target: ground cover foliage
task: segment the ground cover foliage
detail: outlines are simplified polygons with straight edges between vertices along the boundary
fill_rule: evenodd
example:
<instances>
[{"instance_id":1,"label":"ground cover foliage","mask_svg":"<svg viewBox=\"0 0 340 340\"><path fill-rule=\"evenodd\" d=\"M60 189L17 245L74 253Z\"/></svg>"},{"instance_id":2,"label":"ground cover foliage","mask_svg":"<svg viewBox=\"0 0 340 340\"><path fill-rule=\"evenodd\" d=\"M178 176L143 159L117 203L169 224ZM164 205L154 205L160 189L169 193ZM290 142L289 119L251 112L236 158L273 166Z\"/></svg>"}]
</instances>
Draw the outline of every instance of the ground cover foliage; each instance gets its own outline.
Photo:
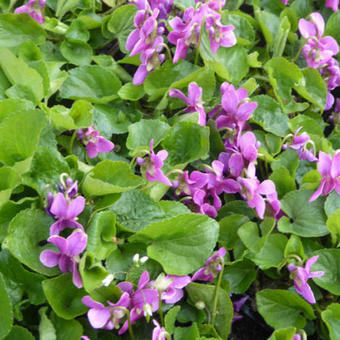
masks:
<instances>
[{"instance_id":1,"label":"ground cover foliage","mask_svg":"<svg viewBox=\"0 0 340 340\"><path fill-rule=\"evenodd\" d=\"M121 0L29 0L26 4L16 0L0 0L0 339L80 340L115 339L191 340L204 339L338 340L340 336L340 131L339 66L340 20L339 1L285 0L139 0L129 2Z\"/></svg>"}]
</instances>

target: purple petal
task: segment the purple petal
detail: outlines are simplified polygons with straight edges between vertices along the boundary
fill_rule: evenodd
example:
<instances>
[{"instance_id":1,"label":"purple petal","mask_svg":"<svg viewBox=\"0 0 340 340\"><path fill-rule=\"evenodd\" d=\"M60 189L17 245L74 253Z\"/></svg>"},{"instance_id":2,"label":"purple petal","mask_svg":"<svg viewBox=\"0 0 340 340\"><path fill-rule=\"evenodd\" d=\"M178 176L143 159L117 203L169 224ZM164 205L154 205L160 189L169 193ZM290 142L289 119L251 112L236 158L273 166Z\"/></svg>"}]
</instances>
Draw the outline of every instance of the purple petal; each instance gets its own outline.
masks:
<instances>
[{"instance_id":1,"label":"purple petal","mask_svg":"<svg viewBox=\"0 0 340 340\"><path fill-rule=\"evenodd\" d=\"M79 273L78 268L78 263L74 261L73 260L72 280L74 285L78 288L82 288L83 286L82 280Z\"/></svg>"},{"instance_id":2,"label":"purple petal","mask_svg":"<svg viewBox=\"0 0 340 340\"><path fill-rule=\"evenodd\" d=\"M40 260L43 265L50 268L55 266L58 265L60 254L50 250L44 250L40 255Z\"/></svg>"},{"instance_id":3,"label":"purple petal","mask_svg":"<svg viewBox=\"0 0 340 340\"><path fill-rule=\"evenodd\" d=\"M68 208L66 218L69 219L73 219L76 217L84 210L85 206L85 198L81 196L79 196L71 201Z\"/></svg>"},{"instance_id":4,"label":"purple petal","mask_svg":"<svg viewBox=\"0 0 340 340\"><path fill-rule=\"evenodd\" d=\"M138 283L138 289L143 289L147 284L150 280L150 277L148 271L144 271L141 275Z\"/></svg>"},{"instance_id":5,"label":"purple petal","mask_svg":"<svg viewBox=\"0 0 340 340\"><path fill-rule=\"evenodd\" d=\"M86 305L86 306L90 308L101 309L105 308L104 305L94 300L89 296L84 296L81 301L82 301L82 303Z\"/></svg>"},{"instance_id":6,"label":"purple petal","mask_svg":"<svg viewBox=\"0 0 340 340\"><path fill-rule=\"evenodd\" d=\"M100 152L108 152L114 149L114 144L110 141L101 136L98 136L97 139L97 151Z\"/></svg>"},{"instance_id":7,"label":"purple petal","mask_svg":"<svg viewBox=\"0 0 340 340\"><path fill-rule=\"evenodd\" d=\"M109 308L105 308L99 309L91 308L88 312L88 318L90 323L93 328L101 328L105 326L111 316L111 313Z\"/></svg>"},{"instance_id":8,"label":"purple petal","mask_svg":"<svg viewBox=\"0 0 340 340\"><path fill-rule=\"evenodd\" d=\"M47 241L53 244L59 249L60 253L65 254L67 251L67 243L66 239L60 236L54 235L50 237L49 237Z\"/></svg>"},{"instance_id":9,"label":"purple petal","mask_svg":"<svg viewBox=\"0 0 340 340\"><path fill-rule=\"evenodd\" d=\"M87 236L84 232L80 231L74 231L67 239L67 254L70 256L74 256L78 255L83 252L86 247L87 243Z\"/></svg>"},{"instance_id":10,"label":"purple petal","mask_svg":"<svg viewBox=\"0 0 340 340\"><path fill-rule=\"evenodd\" d=\"M134 75L133 80L133 84L135 85L139 85L143 84L144 81L148 73L149 73L146 68L146 65L142 64L138 67L138 68Z\"/></svg>"},{"instance_id":11,"label":"purple petal","mask_svg":"<svg viewBox=\"0 0 340 340\"><path fill-rule=\"evenodd\" d=\"M96 157L98 154L97 147L97 143L95 143L90 141L86 146L86 150L88 155L91 159Z\"/></svg>"},{"instance_id":12,"label":"purple petal","mask_svg":"<svg viewBox=\"0 0 340 340\"><path fill-rule=\"evenodd\" d=\"M298 26L299 28L300 34L306 39L313 36L316 36L316 29L314 25L310 22L304 19L300 19Z\"/></svg>"},{"instance_id":13,"label":"purple petal","mask_svg":"<svg viewBox=\"0 0 340 340\"><path fill-rule=\"evenodd\" d=\"M56 216L65 218L67 215L67 211L68 207L66 199L62 193L58 193L55 197L52 204L50 211Z\"/></svg>"}]
</instances>

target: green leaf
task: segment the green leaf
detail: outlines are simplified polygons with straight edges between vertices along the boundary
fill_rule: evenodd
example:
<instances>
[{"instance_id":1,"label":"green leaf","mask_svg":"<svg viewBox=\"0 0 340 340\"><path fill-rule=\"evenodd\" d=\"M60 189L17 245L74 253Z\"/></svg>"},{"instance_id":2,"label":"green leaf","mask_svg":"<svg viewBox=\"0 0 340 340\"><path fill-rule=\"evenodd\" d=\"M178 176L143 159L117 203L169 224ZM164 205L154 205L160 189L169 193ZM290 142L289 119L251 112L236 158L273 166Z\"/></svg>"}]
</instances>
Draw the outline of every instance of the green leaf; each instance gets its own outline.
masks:
<instances>
[{"instance_id":1,"label":"green leaf","mask_svg":"<svg viewBox=\"0 0 340 340\"><path fill-rule=\"evenodd\" d=\"M325 35L330 35L334 38L335 38L339 45L340 43L340 34L339 30L340 22L340 15L339 11L337 11L332 14L327 21L326 26Z\"/></svg>"},{"instance_id":2,"label":"green leaf","mask_svg":"<svg viewBox=\"0 0 340 340\"><path fill-rule=\"evenodd\" d=\"M65 107L60 105L55 105L50 109L50 113L53 123L58 129L63 130L70 130L86 128L92 124L93 115L92 114L93 106L88 102L84 100L79 100L74 102L71 109Z\"/></svg>"},{"instance_id":3,"label":"green leaf","mask_svg":"<svg viewBox=\"0 0 340 340\"><path fill-rule=\"evenodd\" d=\"M331 234L334 245L340 238L340 208L339 208L328 218L326 223L327 227Z\"/></svg>"},{"instance_id":4,"label":"green leaf","mask_svg":"<svg viewBox=\"0 0 340 340\"><path fill-rule=\"evenodd\" d=\"M326 199L324 208L325 208L326 215L329 217L337 210L340 208L340 195L339 195L334 191L328 195Z\"/></svg>"},{"instance_id":5,"label":"green leaf","mask_svg":"<svg viewBox=\"0 0 340 340\"><path fill-rule=\"evenodd\" d=\"M324 310L321 314L322 319L326 324L329 330L330 339L333 340L337 340L338 336L340 333L340 304L336 303L332 303L332 304L328 306L326 310Z\"/></svg>"},{"instance_id":6,"label":"green leaf","mask_svg":"<svg viewBox=\"0 0 340 340\"><path fill-rule=\"evenodd\" d=\"M303 97L320 108L321 111L323 111L325 106L326 106L327 88L326 84L319 72L319 71L313 68L307 68L302 70L302 73L304 77L304 81L303 81L298 84L294 86L295 90Z\"/></svg>"},{"instance_id":7,"label":"green leaf","mask_svg":"<svg viewBox=\"0 0 340 340\"><path fill-rule=\"evenodd\" d=\"M168 134L161 144L163 148L168 151L168 157L167 161L172 165L185 164L199 159L206 158L209 151L209 127L201 126L195 123L181 122L176 124L169 130Z\"/></svg>"},{"instance_id":8,"label":"green leaf","mask_svg":"<svg viewBox=\"0 0 340 340\"><path fill-rule=\"evenodd\" d=\"M34 340L35 338L26 328L16 325L12 327L11 331L4 340L24 340L22 339L29 340Z\"/></svg>"},{"instance_id":9,"label":"green leaf","mask_svg":"<svg viewBox=\"0 0 340 340\"><path fill-rule=\"evenodd\" d=\"M304 327L306 324L306 318L310 320L315 319L313 309L309 303L299 296L289 291L276 289L277 290L265 289L256 294L256 300L259 312L263 317L268 325L276 329L294 326L299 329Z\"/></svg>"},{"instance_id":10,"label":"green leaf","mask_svg":"<svg viewBox=\"0 0 340 340\"><path fill-rule=\"evenodd\" d=\"M100 66L94 65L89 66L81 66L73 69L68 72L68 77L62 85L60 89L60 95L62 98L73 99L85 99L94 103L107 103L118 97L117 93L121 85L119 78L113 73Z\"/></svg>"},{"instance_id":11,"label":"green leaf","mask_svg":"<svg viewBox=\"0 0 340 340\"><path fill-rule=\"evenodd\" d=\"M45 40L46 34L40 24L35 21L28 15L24 13L22 14L11 14L0 14L0 30L1 34L0 39L0 47L6 47L11 48L19 46L27 41L31 41L37 44L43 44Z\"/></svg>"},{"instance_id":12,"label":"green leaf","mask_svg":"<svg viewBox=\"0 0 340 340\"><path fill-rule=\"evenodd\" d=\"M215 325L214 325L219 335L223 339L227 340L229 334L231 325L231 321L233 317L233 309L231 301L228 295L225 290L219 288L218 295L217 312L216 316ZM207 307L212 314L213 308L213 304L215 292L215 287L212 285L208 285L195 283L191 283L190 285L186 287L186 291L187 291L190 299L194 304L198 302L203 302Z\"/></svg>"},{"instance_id":13,"label":"green leaf","mask_svg":"<svg viewBox=\"0 0 340 340\"><path fill-rule=\"evenodd\" d=\"M267 340L293 340L293 338L296 332L296 328L290 327L288 328L280 329L273 332L273 333L269 339Z\"/></svg>"},{"instance_id":14,"label":"green leaf","mask_svg":"<svg viewBox=\"0 0 340 340\"><path fill-rule=\"evenodd\" d=\"M287 233L292 233L299 236L308 237L318 237L326 235L330 232L326 229L326 218L323 207L324 203L324 199L320 198L312 202L308 202L308 199L312 196L312 191L304 190L298 190L296 191L292 191L285 195L281 202L281 209L289 216L290 220L286 217L284 217L279 221L278 228L280 232Z\"/></svg>"},{"instance_id":15,"label":"green leaf","mask_svg":"<svg viewBox=\"0 0 340 340\"><path fill-rule=\"evenodd\" d=\"M54 328L53 324L46 314L48 308L46 307L42 307L39 311L40 316L39 333L39 339L42 340L57 340L55 328Z\"/></svg>"},{"instance_id":16,"label":"green leaf","mask_svg":"<svg viewBox=\"0 0 340 340\"><path fill-rule=\"evenodd\" d=\"M13 189L18 186L21 182L20 176L17 173L17 172L12 169L8 167L3 167L1 168L0 169L0 206L8 201L12 192Z\"/></svg>"},{"instance_id":17,"label":"green leaf","mask_svg":"<svg viewBox=\"0 0 340 340\"><path fill-rule=\"evenodd\" d=\"M279 28L278 33L275 37L273 49L273 57L281 57L284 51L289 33L291 28L291 25L289 20L288 17L284 16L281 20Z\"/></svg>"},{"instance_id":18,"label":"green leaf","mask_svg":"<svg viewBox=\"0 0 340 340\"><path fill-rule=\"evenodd\" d=\"M154 223L150 225L143 230L133 236L130 240L148 243L147 253L149 257L159 262L163 267L166 273L176 275L187 275L200 267L208 257L215 246L218 237L219 227L217 222L204 215L194 214L183 214L170 219Z\"/></svg>"},{"instance_id":19,"label":"green leaf","mask_svg":"<svg viewBox=\"0 0 340 340\"><path fill-rule=\"evenodd\" d=\"M249 221L248 217L243 215L238 214L234 214L234 215L224 217L219 221L220 227L219 242L223 244L223 245L226 249L231 250L235 247L239 239L237 232L238 230L241 226Z\"/></svg>"},{"instance_id":20,"label":"green leaf","mask_svg":"<svg viewBox=\"0 0 340 340\"><path fill-rule=\"evenodd\" d=\"M136 123L130 125L128 129L129 133L126 143L126 147L130 150L134 150L139 147L144 149L149 150L149 147L151 139L154 139L154 143L153 146L154 148L163 140L170 128L168 124L159 120L146 120L142 119L142 120Z\"/></svg>"},{"instance_id":21,"label":"green leaf","mask_svg":"<svg viewBox=\"0 0 340 340\"><path fill-rule=\"evenodd\" d=\"M209 37L206 32L203 32L201 38L201 43L199 47L199 52L206 66L210 66L221 78L226 80L235 84L239 83L248 72L249 68L248 61L248 56L246 51L243 47L239 46L235 46L227 48L220 46L215 54L211 50Z\"/></svg>"},{"instance_id":22,"label":"green leaf","mask_svg":"<svg viewBox=\"0 0 340 340\"><path fill-rule=\"evenodd\" d=\"M125 53L127 51L125 47L127 38L130 33L134 27L134 18L138 9L135 5L131 4L118 7L111 15L107 27L109 31L114 33L118 39L120 50Z\"/></svg>"},{"instance_id":23,"label":"green leaf","mask_svg":"<svg viewBox=\"0 0 340 340\"><path fill-rule=\"evenodd\" d=\"M77 321L75 320L66 320L58 317L53 313L51 317L51 319L55 327L58 340L79 340L80 336L84 334L82 325Z\"/></svg>"},{"instance_id":24,"label":"green leaf","mask_svg":"<svg viewBox=\"0 0 340 340\"><path fill-rule=\"evenodd\" d=\"M103 211L105 212L100 212L95 215L87 231L88 236L87 251L93 253L97 259L103 260L108 257L113 250L118 246L112 241L116 234L116 217L114 213L110 211Z\"/></svg>"},{"instance_id":25,"label":"green leaf","mask_svg":"<svg viewBox=\"0 0 340 340\"><path fill-rule=\"evenodd\" d=\"M58 0L57 3L56 12L56 16L61 19L64 15L67 12L74 8L74 6L80 1L78 0Z\"/></svg>"},{"instance_id":26,"label":"green leaf","mask_svg":"<svg viewBox=\"0 0 340 340\"><path fill-rule=\"evenodd\" d=\"M255 265L249 260L246 259L241 261L236 261L230 264L225 267L224 272L223 279L229 281L230 285L231 292L235 294L240 294L245 293L252 283L256 278L257 274L255 269Z\"/></svg>"},{"instance_id":27,"label":"green leaf","mask_svg":"<svg viewBox=\"0 0 340 340\"><path fill-rule=\"evenodd\" d=\"M274 162L272 162L271 166L274 171L282 167L286 168L288 170L292 177L295 177L295 174L297 169L299 165L299 157L298 153L294 150L290 149L288 149L275 158Z\"/></svg>"},{"instance_id":28,"label":"green leaf","mask_svg":"<svg viewBox=\"0 0 340 340\"><path fill-rule=\"evenodd\" d=\"M279 31L281 21L279 17L274 14L267 11L263 11L255 10L255 12L256 18L260 25L263 34L267 44L267 48L271 50L274 44L274 40L277 36Z\"/></svg>"},{"instance_id":29,"label":"green leaf","mask_svg":"<svg viewBox=\"0 0 340 340\"><path fill-rule=\"evenodd\" d=\"M281 57L276 57L278 58L273 58L265 64L264 68L268 74L270 82L273 88L276 97L280 104L283 109L290 110L290 106L295 108L297 104L293 101L292 90L295 85L303 80L303 74L298 66Z\"/></svg>"},{"instance_id":30,"label":"green leaf","mask_svg":"<svg viewBox=\"0 0 340 340\"><path fill-rule=\"evenodd\" d=\"M252 100L257 102L258 106L252 115L251 119L257 124L262 127L265 131L270 132L278 136L283 137L289 133L288 122L289 120L287 115L283 113L279 104L272 98L266 95L260 95L252 98Z\"/></svg>"},{"instance_id":31,"label":"green leaf","mask_svg":"<svg viewBox=\"0 0 340 340\"><path fill-rule=\"evenodd\" d=\"M296 235L291 235L290 238L287 243L286 247L284 251L284 255L285 259L288 255L297 255L304 259L306 258L304 251L303 245L299 237L295 236Z\"/></svg>"},{"instance_id":32,"label":"green leaf","mask_svg":"<svg viewBox=\"0 0 340 340\"><path fill-rule=\"evenodd\" d=\"M26 99L31 101L35 104L38 104L44 95L43 84L43 80L39 73L34 69L28 66L24 61L17 57L8 49L4 48L0 48L0 65L3 71L10 82L13 86L5 92L9 97Z\"/></svg>"},{"instance_id":33,"label":"green leaf","mask_svg":"<svg viewBox=\"0 0 340 340\"><path fill-rule=\"evenodd\" d=\"M176 327L174 333L174 340L194 340L198 339L199 335L199 331L196 323L193 323L191 326L187 327Z\"/></svg>"},{"instance_id":34,"label":"green leaf","mask_svg":"<svg viewBox=\"0 0 340 340\"><path fill-rule=\"evenodd\" d=\"M44 113L39 110L16 110L13 106L14 111L6 116L2 121L0 119L0 161L7 165L12 166L17 162L23 161L32 156L38 144L40 133L46 123L46 119Z\"/></svg>"},{"instance_id":35,"label":"green leaf","mask_svg":"<svg viewBox=\"0 0 340 340\"><path fill-rule=\"evenodd\" d=\"M313 118L303 114L299 114L294 118L289 121L289 125L292 131L295 132L299 127L303 127L300 132L299 134L306 132L313 135L317 135L321 137L323 137L323 133L324 127L322 121L322 124Z\"/></svg>"},{"instance_id":36,"label":"green leaf","mask_svg":"<svg viewBox=\"0 0 340 340\"><path fill-rule=\"evenodd\" d=\"M10 298L6 290L5 282L3 278L2 274L0 274L0 321L1 319L0 328L0 338L4 338L10 331L12 327L13 321L13 313Z\"/></svg>"},{"instance_id":37,"label":"green leaf","mask_svg":"<svg viewBox=\"0 0 340 340\"><path fill-rule=\"evenodd\" d=\"M340 295L340 288L339 284L340 276L340 249L322 249L317 251L313 252L313 256L320 255L317 261L312 267L312 271L323 271L324 275L320 277L314 278L313 277L313 281L320 287L325 289L331 293L336 295Z\"/></svg>"},{"instance_id":38,"label":"green leaf","mask_svg":"<svg viewBox=\"0 0 340 340\"><path fill-rule=\"evenodd\" d=\"M114 162L110 160L104 160L96 165L85 178L82 188L87 196L101 196L109 194L118 193L131 190L143 184L143 180L141 177L134 175L127 163L120 161Z\"/></svg>"},{"instance_id":39,"label":"green leaf","mask_svg":"<svg viewBox=\"0 0 340 340\"><path fill-rule=\"evenodd\" d=\"M41 241L45 241L49 236L49 226L53 223L53 219L42 210L32 209L25 209L27 210L20 211L13 219L10 224L7 238L4 242L12 254L22 263L32 269L42 274L49 276L57 274L59 269L53 268L47 268L41 263L39 258L41 253L47 247L39 245Z\"/></svg>"},{"instance_id":40,"label":"green leaf","mask_svg":"<svg viewBox=\"0 0 340 340\"><path fill-rule=\"evenodd\" d=\"M83 255L79 265L79 271L83 281L84 289L91 294L93 290L99 288L103 286L102 282L109 274L103 266L101 262L96 260L94 254L88 252Z\"/></svg>"},{"instance_id":41,"label":"green leaf","mask_svg":"<svg viewBox=\"0 0 340 340\"><path fill-rule=\"evenodd\" d=\"M80 40L75 40L67 39L62 42L60 46L60 50L63 56L71 63L75 65L88 65L91 63L92 59L93 52L91 46L85 42Z\"/></svg>"},{"instance_id":42,"label":"green leaf","mask_svg":"<svg viewBox=\"0 0 340 340\"><path fill-rule=\"evenodd\" d=\"M279 167L281 168L276 168L269 177L269 179L273 181L275 184L279 199L280 199L286 194L291 191L296 190L295 178L293 177L285 167Z\"/></svg>"},{"instance_id":43,"label":"green leaf","mask_svg":"<svg viewBox=\"0 0 340 340\"><path fill-rule=\"evenodd\" d=\"M88 308L81 302L81 298L87 294L83 289L79 289L74 286L72 280L72 274L64 274L52 279L48 279L43 281L43 288L47 299L52 308L57 315L67 320L71 320L80 315L84 314Z\"/></svg>"},{"instance_id":44,"label":"green leaf","mask_svg":"<svg viewBox=\"0 0 340 340\"><path fill-rule=\"evenodd\" d=\"M41 304L46 300L43 292L41 283L44 278L43 276L32 272L25 269L21 263L17 259L12 256L8 250L5 249L0 252L0 271L6 278L8 280L15 282L19 286L23 288L27 293L29 301L33 304L37 305Z\"/></svg>"},{"instance_id":45,"label":"green leaf","mask_svg":"<svg viewBox=\"0 0 340 340\"><path fill-rule=\"evenodd\" d=\"M135 85L131 83L127 83L123 85L118 92L119 97L125 100L136 101L137 101L143 97L145 93L142 85L138 86Z\"/></svg>"},{"instance_id":46,"label":"green leaf","mask_svg":"<svg viewBox=\"0 0 340 340\"><path fill-rule=\"evenodd\" d=\"M165 316L165 328L168 333L173 334L175 328L175 324L177 315L180 310L181 307L180 306L176 306L169 310Z\"/></svg>"},{"instance_id":47,"label":"green leaf","mask_svg":"<svg viewBox=\"0 0 340 340\"><path fill-rule=\"evenodd\" d=\"M140 120L142 116L141 112L136 109L132 106L125 103L116 103L118 104L102 105L95 105L94 116L95 126L100 128L100 132L104 137L109 138L114 134L119 134L126 133L130 125Z\"/></svg>"}]
</instances>

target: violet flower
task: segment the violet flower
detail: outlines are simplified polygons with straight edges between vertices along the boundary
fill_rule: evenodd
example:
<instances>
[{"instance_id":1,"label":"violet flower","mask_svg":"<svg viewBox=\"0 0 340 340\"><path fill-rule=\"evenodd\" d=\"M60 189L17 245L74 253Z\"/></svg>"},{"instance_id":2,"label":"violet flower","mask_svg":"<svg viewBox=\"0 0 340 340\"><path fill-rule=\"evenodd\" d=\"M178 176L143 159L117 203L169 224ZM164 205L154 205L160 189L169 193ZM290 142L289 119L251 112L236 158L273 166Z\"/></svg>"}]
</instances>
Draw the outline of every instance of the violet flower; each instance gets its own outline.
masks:
<instances>
[{"instance_id":1,"label":"violet flower","mask_svg":"<svg viewBox=\"0 0 340 340\"><path fill-rule=\"evenodd\" d=\"M292 137L292 144L285 144L281 147L285 150L286 149L292 149L298 152L300 160L306 160L312 162L317 162L318 160L316 156L315 158L314 152L314 148L309 149L308 150L307 145L312 143L309 135L305 132L304 132L299 135L298 134L303 127L299 127L295 132L293 136Z\"/></svg>"},{"instance_id":2,"label":"violet flower","mask_svg":"<svg viewBox=\"0 0 340 340\"><path fill-rule=\"evenodd\" d=\"M150 285L156 288L159 293L161 293L161 298L168 304L173 304L177 302L182 299L183 295L183 288L187 286L191 282L191 278L188 276L182 276L168 275L160 274L156 280L150 282Z\"/></svg>"},{"instance_id":3,"label":"violet flower","mask_svg":"<svg viewBox=\"0 0 340 340\"><path fill-rule=\"evenodd\" d=\"M67 200L63 193L58 193L53 200L53 202L49 210L52 214L59 219L51 226L50 231L50 235L55 235L60 233L60 232L68 227L71 228L77 228L83 230L83 226L76 221L77 216L84 210L85 205L85 201L84 197L80 196L72 200Z\"/></svg>"},{"instance_id":4,"label":"violet flower","mask_svg":"<svg viewBox=\"0 0 340 340\"><path fill-rule=\"evenodd\" d=\"M108 152L114 149L114 144L110 141L101 136L99 136L99 131L95 130L93 126L90 126L85 133L83 130L78 130L77 133L78 138L79 138L86 147L86 149L87 153L90 158L94 158L101 152Z\"/></svg>"},{"instance_id":5,"label":"violet flower","mask_svg":"<svg viewBox=\"0 0 340 340\"><path fill-rule=\"evenodd\" d=\"M324 271L311 272L311 268L314 263L318 260L319 256L314 256L307 260L305 267L297 267L292 263L288 265L288 269L292 274L294 278L294 284L296 291L306 299L309 303L314 304L316 301L312 290L307 282L309 278L319 277L324 275Z\"/></svg>"},{"instance_id":6,"label":"violet flower","mask_svg":"<svg viewBox=\"0 0 340 340\"><path fill-rule=\"evenodd\" d=\"M148 318L159 308L159 298L158 293L156 289L150 288L150 282L149 273L145 270L140 277L138 284L137 290L133 292L132 285L130 282L122 282L117 285L122 291L126 292L130 295L131 299L130 309L130 320L132 325L136 321L144 316ZM118 334L120 335L126 332L128 328L128 320L123 325Z\"/></svg>"},{"instance_id":7,"label":"violet flower","mask_svg":"<svg viewBox=\"0 0 340 340\"><path fill-rule=\"evenodd\" d=\"M154 141L153 138L150 142L150 151L149 156L145 157L146 158L137 157L136 161L138 165L139 165L145 170L146 178L147 180L152 182L156 181L160 181L166 185L171 186L171 182L164 174L161 169L164 164L164 160L168 157L168 152L165 150L161 150L156 154L154 153L153 146Z\"/></svg>"},{"instance_id":8,"label":"violet flower","mask_svg":"<svg viewBox=\"0 0 340 340\"><path fill-rule=\"evenodd\" d=\"M325 196L327 195L335 189L338 195L340 195L340 152L336 153L333 158L329 155L321 151L319 153L318 170L322 177L320 185L316 192L315 192L308 201L311 202L317 199L320 195Z\"/></svg>"},{"instance_id":9,"label":"violet flower","mask_svg":"<svg viewBox=\"0 0 340 340\"><path fill-rule=\"evenodd\" d=\"M152 320L155 326L155 328L153 330L152 336L152 340L166 340L166 335L165 335L167 332L166 333L165 328L160 326L158 322L154 319Z\"/></svg>"},{"instance_id":10,"label":"violet flower","mask_svg":"<svg viewBox=\"0 0 340 340\"><path fill-rule=\"evenodd\" d=\"M326 0L325 7L327 8L331 8L334 12L338 11L339 4L339 0Z\"/></svg>"},{"instance_id":11,"label":"violet flower","mask_svg":"<svg viewBox=\"0 0 340 340\"><path fill-rule=\"evenodd\" d=\"M192 281L200 280L204 281L208 281L212 282L217 277L219 272L221 272L224 263L223 259L226 254L226 249L222 246L214 255L208 258L204 267L195 272L192 278Z\"/></svg>"},{"instance_id":12,"label":"violet flower","mask_svg":"<svg viewBox=\"0 0 340 340\"><path fill-rule=\"evenodd\" d=\"M221 11L224 7L226 3L226 0L195 0L196 3L204 3L208 5L209 7L210 8L216 11Z\"/></svg>"},{"instance_id":13,"label":"violet flower","mask_svg":"<svg viewBox=\"0 0 340 340\"><path fill-rule=\"evenodd\" d=\"M284 5L287 5L289 1L290 0L281 0Z\"/></svg>"},{"instance_id":14,"label":"violet flower","mask_svg":"<svg viewBox=\"0 0 340 340\"><path fill-rule=\"evenodd\" d=\"M15 9L14 14L26 13L29 15L36 21L40 24L44 24L44 18L42 12L46 4L46 0L28 0L28 2L24 5Z\"/></svg>"},{"instance_id":15,"label":"violet flower","mask_svg":"<svg viewBox=\"0 0 340 340\"><path fill-rule=\"evenodd\" d=\"M236 124L241 131L246 121L248 121L251 115L258 105L256 102L250 102L247 91L243 88L236 90L233 85L225 82L221 86L222 98L222 102L220 106L221 111L219 113L216 122L217 129L228 128L234 129ZM208 115L211 119L217 111L216 109Z\"/></svg>"},{"instance_id":16,"label":"violet flower","mask_svg":"<svg viewBox=\"0 0 340 340\"><path fill-rule=\"evenodd\" d=\"M280 202L277 195L275 184L270 180L266 180L261 183L257 178L240 178L240 177L236 180L242 185L241 196L248 201L246 202L250 208L255 208L256 211L260 219L263 219L266 208L266 201L268 202L273 211L275 217L279 213L280 209Z\"/></svg>"},{"instance_id":17,"label":"violet flower","mask_svg":"<svg viewBox=\"0 0 340 340\"><path fill-rule=\"evenodd\" d=\"M293 339L291 340L302 340L301 335L297 334L294 334Z\"/></svg>"},{"instance_id":18,"label":"violet flower","mask_svg":"<svg viewBox=\"0 0 340 340\"><path fill-rule=\"evenodd\" d=\"M63 273L70 272L73 274L73 282L76 287L81 288L82 286L82 281L80 275L78 271L78 255L83 252L86 247L87 243L87 236L83 231L77 230L69 236L66 239L60 236L54 235L49 237L47 241L54 244L58 248L59 252L57 252L50 250L44 250L40 255L40 261L47 267L54 267L58 265L60 269Z\"/></svg>"},{"instance_id":19,"label":"violet flower","mask_svg":"<svg viewBox=\"0 0 340 340\"><path fill-rule=\"evenodd\" d=\"M107 301L108 306L104 306L103 304L93 300L90 296L84 296L82 299L82 303L89 307L90 309L87 314L89 322L94 329L103 328L107 330L119 329L120 325L119 324L121 320L126 314L125 308L129 308L131 300L130 296L127 292L123 292L118 302L114 303Z\"/></svg>"},{"instance_id":20,"label":"violet flower","mask_svg":"<svg viewBox=\"0 0 340 340\"><path fill-rule=\"evenodd\" d=\"M171 97L178 98L183 100L187 106L186 110L184 111L188 113L193 112L197 112L199 113L198 124L204 126L206 125L206 114L203 106L202 95L202 88L198 86L196 82L191 82L188 86L188 96L186 97L183 92L177 89L170 89L169 92L169 96Z\"/></svg>"},{"instance_id":21,"label":"violet flower","mask_svg":"<svg viewBox=\"0 0 340 340\"><path fill-rule=\"evenodd\" d=\"M246 301L248 300L249 296L245 296L239 300L233 302L234 315L232 320L232 324L233 323L243 318L243 316L238 313L241 311L241 310Z\"/></svg>"}]
</instances>

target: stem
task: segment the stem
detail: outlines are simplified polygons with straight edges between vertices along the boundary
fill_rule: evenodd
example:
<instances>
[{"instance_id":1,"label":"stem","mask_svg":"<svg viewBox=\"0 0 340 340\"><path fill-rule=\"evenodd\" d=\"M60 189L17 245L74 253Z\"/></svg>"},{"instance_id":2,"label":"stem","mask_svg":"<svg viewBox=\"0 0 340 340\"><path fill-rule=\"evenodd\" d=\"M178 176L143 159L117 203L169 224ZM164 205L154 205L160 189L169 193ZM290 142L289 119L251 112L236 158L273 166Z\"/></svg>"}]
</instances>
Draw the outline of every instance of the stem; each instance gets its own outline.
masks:
<instances>
[{"instance_id":1,"label":"stem","mask_svg":"<svg viewBox=\"0 0 340 340\"><path fill-rule=\"evenodd\" d=\"M68 152L71 156L72 155L73 145L77 132L77 130L74 130L74 131L71 138L68 150Z\"/></svg>"},{"instance_id":2,"label":"stem","mask_svg":"<svg viewBox=\"0 0 340 340\"><path fill-rule=\"evenodd\" d=\"M198 42L196 49L195 60L194 64L197 65L198 61L199 51L199 49L201 42L202 33L203 27L205 23L206 18L205 17L202 21L200 28L200 32Z\"/></svg>"},{"instance_id":3,"label":"stem","mask_svg":"<svg viewBox=\"0 0 340 340\"><path fill-rule=\"evenodd\" d=\"M222 268L219 274L217 283L215 287L214 299L213 304L213 308L211 321L211 325L214 326L217 312L218 297L219 289L221 284L224 268L224 261L222 258Z\"/></svg>"},{"instance_id":4,"label":"stem","mask_svg":"<svg viewBox=\"0 0 340 340\"><path fill-rule=\"evenodd\" d=\"M129 332L131 339L131 340L135 340L135 337L133 331L131 322L130 317L130 313L128 309L127 314L127 318L128 322Z\"/></svg>"},{"instance_id":5,"label":"stem","mask_svg":"<svg viewBox=\"0 0 340 340\"><path fill-rule=\"evenodd\" d=\"M300 47L297 53L293 59L292 60L293 63L295 63L301 53L303 48L305 44L306 39L303 39L303 42Z\"/></svg>"},{"instance_id":6,"label":"stem","mask_svg":"<svg viewBox=\"0 0 340 340\"><path fill-rule=\"evenodd\" d=\"M162 302L161 295L161 291L158 290L159 304L159 313L161 322L161 326L164 327L164 317L162 309Z\"/></svg>"},{"instance_id":7,"label":"stem","mask_svg":"<svg viewBox=\"0 0 340 340\"><path fill-rule=\"evenodd\" d=\"M265 76L259 75L254 75L253 78L267 82L270 82L269 78Z\"/></svg>"}]
</instances>

